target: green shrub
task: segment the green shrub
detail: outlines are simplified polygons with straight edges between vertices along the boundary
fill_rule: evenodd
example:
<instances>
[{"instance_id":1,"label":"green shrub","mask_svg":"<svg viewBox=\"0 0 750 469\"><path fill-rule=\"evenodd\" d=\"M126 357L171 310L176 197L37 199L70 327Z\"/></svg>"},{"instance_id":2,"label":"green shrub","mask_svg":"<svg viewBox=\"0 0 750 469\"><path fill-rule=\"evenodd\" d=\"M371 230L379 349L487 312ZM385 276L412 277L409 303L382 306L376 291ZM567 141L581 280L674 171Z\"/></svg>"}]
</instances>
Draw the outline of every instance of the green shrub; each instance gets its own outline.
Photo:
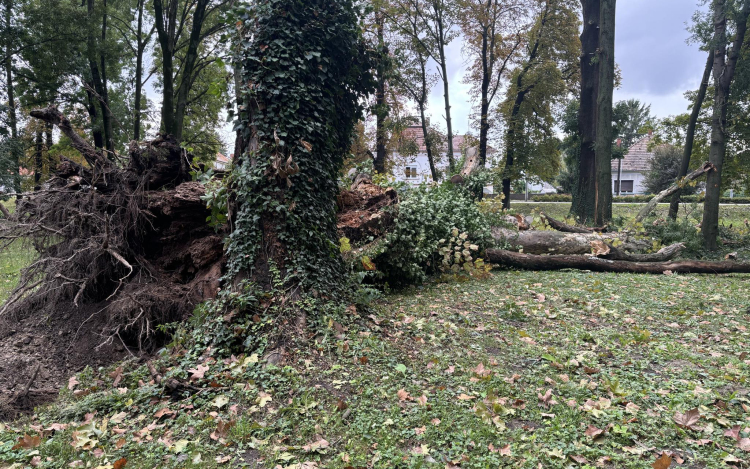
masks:
<instances>
[{"instance_id":1,"label":"green shrub","mask_svg":"<svg viewBox=\"0 0 750 469\"><path fill-rule=\"evenodd\" d=\"M490 245L492 239L488 222L480 212L478 206L464 189L448 183L428 190L424 187L417 188L406 193L398 207L394 227L382 243L378 245L376 252L370 254L382 275L382 279L392 286L402 286L423 282L429 274L434 273L442 263L442 257L439 253L440 241L451 237L452 230L456 229L468 235L466 240L476 245L481 250Z\"/></svg>"}]
</instances>

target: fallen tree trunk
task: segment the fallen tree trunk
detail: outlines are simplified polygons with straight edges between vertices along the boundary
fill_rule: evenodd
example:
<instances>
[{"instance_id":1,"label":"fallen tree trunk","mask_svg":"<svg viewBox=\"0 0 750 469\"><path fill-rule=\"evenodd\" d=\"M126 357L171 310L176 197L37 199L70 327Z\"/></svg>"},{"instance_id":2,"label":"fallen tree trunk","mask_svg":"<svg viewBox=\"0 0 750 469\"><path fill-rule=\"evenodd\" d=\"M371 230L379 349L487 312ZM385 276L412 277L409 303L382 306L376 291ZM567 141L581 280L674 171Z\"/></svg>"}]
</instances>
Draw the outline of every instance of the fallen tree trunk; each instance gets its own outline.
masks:
<instances>
[{"instance_id":1,"label":"fallen tree trunk","mask_svg":"<svg viewBox=\"0 0 750 469\"><path fill-rule=\"evenodd\" d=\"M593 228L573 226L557 220L544 213L541 213L540 216L546 220L548 226L558 231L568 233L578 233L585 234L589 233L602 232L606 230L606 227L598 228Z\"/></svg>"},{"instance_id":2,"label":"fallen tree trunk","mask_svg":"<svg viewBox=\"0 0 750 469\"><path fill-rule=\"evenodd\" d=\"M486 250L485 259L494 264L505 267L529 270L548 271L552 270L573 269L601 272L654 274L679 273L714 274L741 273L750 273L750 263L725 262L709 262L689 260L683 261L648 263L604 259L590 256L570 255L559 255L543 256L519 253L503 250Z\"/></svg>"},{"instance_id":3,"label":"fallen tree trunk","mask_svg":"<svg viewBox=\"0 0 750 469\"><path fill-rule=\"evenodd\" d=\"M649 242L628 239L627 234L617 233L566 233L555 231L518 231L496 227L492 227L492 237L499 242L506 242L521 249L526 253L533 254L570 254L579 255L592 253L592 242L599 242L612 243L616 240L622 242L620 249L631 251L643 251L652 247Z\"/></svg>"},{"instance_id":4,"label":"fallen tree trunk","mask_svg":"<svg viewBox=\"0 0 750 469\"><path fill-rule=\"evenodd\" d=\"M675 183L657 195L639 212L634 221L636 223L640 223L652 212L661 201L672 195L682 188L688 183L715 169L715 166L709 162L705 162L702 167L690 173L686 177Z\"/></svg>"},{"instance_id":5,"label":"fallen tree trunk","mask_svg":"<svg viewBox=\"0 0 750 469\"><path fill-rule=\"evenodd\" d=\"M11 214L10 213L4 205L0 201L0 212L6 219L10 219L11 218Z\"/></svg>"},{"instance_id":6,"label":"fallen tree trunk","mask_svg":"<svg viewBox=\"0 0 750 469\"><path fill-rule=\"evenodd\" d=\"M637 262L664 262L672 260L685 249L685 245L682 243L677 243L660 249L657 253L643 254L632 254L621 250L611 245L607 245L610 252L604 255L596 256L604 259Z\"/></svg>"}]
</instances>

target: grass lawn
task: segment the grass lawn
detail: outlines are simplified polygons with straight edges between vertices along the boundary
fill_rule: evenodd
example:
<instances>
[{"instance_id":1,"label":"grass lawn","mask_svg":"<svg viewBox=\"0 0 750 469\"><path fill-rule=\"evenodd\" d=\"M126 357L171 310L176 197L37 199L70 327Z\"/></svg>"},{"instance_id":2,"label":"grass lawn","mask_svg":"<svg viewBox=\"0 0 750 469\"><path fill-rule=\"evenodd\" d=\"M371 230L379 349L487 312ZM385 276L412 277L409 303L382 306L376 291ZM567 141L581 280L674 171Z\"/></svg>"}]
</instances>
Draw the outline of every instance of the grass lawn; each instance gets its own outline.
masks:
<instances>
[{"instance_id":1,"label":"grass lawn","mask_svg":"<svg viewBox=\"0 0 750 469\"><path fill-rule=\"evenodd\" d=\"M146 367L132 361L104 371L86 370L63 391L58 405L39 410L31 420L0 427L0 461L25 467L33 461L39 467L65 467L78 460L82 467L112 467L124 458L128 468L280 467L297 469L366 467L387 468L650 468L664 450L684 468L748 467L750 439L748 276L644 276L567 272L547 273L498 271L489 280L433 285L388 297L362 316L352 317L342 326L332 320L303 347L289 347L283 364L264 366L263 353L226 359L213 350L166 348L160 358L165 376L192 377L200 392L170 401L153 382Z\"/></svg>"},{"instance_id":2,"label":"grass lawn","mask_svg":"<svg viewBox=\"0 0 750 469\"><path fill-rule=\"evenodd\" d=\"M0 304L2 304L16 285L19 275L20 269L26 266L33 258L33 251L19 242L15 242L10 248L0 253ZM15 205L12 201L1 202L13 213Z\"/></svg>"},{"instance_id":3,"label":"grass lawn","mask_svg":"<svg viewBox=\"0 0 750 469\"><path fill-rule=\"evenodd\" d=\"M535 208L547 213L554 218L562 220L569 216L570 202L550 203L518 202L513 201L511 205L512 211L529 215ZM733 225L734 228L745 228L745 220L750 219L750 205L720 205L720 222L727 226ZM646 204L613 204L613 216L632 220ZM699 222L702 218L703 204L683 204L680 208L680 217L688 216ZM660 204L652 213L664 217L668 215L669 204Z\"/></svg>"}]
</instances>

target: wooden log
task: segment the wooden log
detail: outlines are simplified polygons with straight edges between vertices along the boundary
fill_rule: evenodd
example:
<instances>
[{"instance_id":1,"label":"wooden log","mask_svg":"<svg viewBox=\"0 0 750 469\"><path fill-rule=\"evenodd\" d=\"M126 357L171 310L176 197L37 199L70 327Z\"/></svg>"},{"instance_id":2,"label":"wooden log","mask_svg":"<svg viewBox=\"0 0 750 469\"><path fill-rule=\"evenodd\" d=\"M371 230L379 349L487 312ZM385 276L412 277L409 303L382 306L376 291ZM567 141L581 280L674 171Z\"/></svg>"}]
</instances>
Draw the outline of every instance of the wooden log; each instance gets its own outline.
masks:
<instances>
[{"instance_id":1,"label":"wooden log","mask_svg":"<svg viewBox=\"0 0 750 469\"><path fill-rule=\"evenodd\" d=\"M664 262L672 260L685 249L685 245L682 243L677 243L660 249L657 253L641 254L632 254L619 249L609 244L609 253L598 257L611 260L618 260L636 262Z\"/></svg>"},{"instance_id":2,"label":"wooden log","mask_svg":"<svg viewBox=\"0 0 750 469\"><path fill-rule=\"evenodd\" d=\"M480 164L478 148L477 147L467 148L467 154L465 162L460 174L464 178L468 177L479 169L479 162Z\"/></svg>"},{"instance_id":3,"label":"wooden log","mask_svg":"<svg viewBox=\"0 0 750 469\"><path fill-rule=\"evenodd\" d=\"M571 255L556 255L544 256L519 253L503 250L488 249L485 254L485 259L494 264L505 267L528 270L546 271L568 269L574 269L601 272L656 274L679 273L714 274L741 273L750 273L750 263L741 263L728 261L718 262L689 260L666 262L636 262L604 259L591 256Z\"/></svg>"},{"instance_id":4,"label":"wooden log","mask_svg":"<svg viewBox=\"0 0 750 469\"><path fill-rule=\"evenodd\" d=\"M0 202L0 212L6 219L10 219L11 218L11 214L10 213L1 201Z\"/></svg>"},{"instance_id":5,"label":"wooden log","mask_svg":"<svg viewBox=\"0 0 750 469\"><path fill-rule=\"evenodd\" d=\"M674 194L688 183L715 169L715 166L711 162L707 162L702 165L702 167L690 173L686 177L675 183L657 195L639 212L634 221L634 223L640 223L652 212L661 201Z\"/></svg>"},{"instance_id":6,"label":"wooden log","mask_svg":"<svg viewBox=\"0 0 750 469\"><path fill-rule=\"evenodd\" d=\"M579 255L592 253L592 243L597 241L612 244L616 239L623 243L619 248L633 252L642 251L651 248L651 243L629 239L626 234L612 233L566 233L555 231L518 231L497 227L493 227L491 231L494 239L500 242L506 242L521 249L526 253L533 254L572 254Z\"/></svg>"},{"instance_id":7,"label":"wooden log","mask_svg":"<svg viewBox=\"0 0 750 469\"><path fill-rule=\"evenodd\" d=\"M585 234L587 233L602 232L606 230L606 227L597 228L581 227L577 226L569 225L563 222L557 220L542 212L540 215L543 219L545 219L549 227L561 232L572 233L581 233Z\"/></svg>"}]
</instances>

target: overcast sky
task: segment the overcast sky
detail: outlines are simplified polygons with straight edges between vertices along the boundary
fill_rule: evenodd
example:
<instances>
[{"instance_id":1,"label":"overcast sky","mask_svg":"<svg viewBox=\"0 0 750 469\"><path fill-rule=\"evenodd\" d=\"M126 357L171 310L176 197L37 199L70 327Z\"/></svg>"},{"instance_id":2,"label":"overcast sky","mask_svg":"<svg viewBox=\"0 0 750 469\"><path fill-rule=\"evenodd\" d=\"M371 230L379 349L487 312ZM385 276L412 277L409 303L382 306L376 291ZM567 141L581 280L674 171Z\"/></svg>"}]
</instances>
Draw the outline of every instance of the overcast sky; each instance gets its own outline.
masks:
<instances>
[{"instance_id":1,"label":"overcast sky","mask_svg":"<svg viewBox=\"0 0 750 469\"><path fill-rule=\"evenodd\" d=\"M622 72L623 83L621 88L615 91L614 101L635 98L652 105L652 114L661 117L687 112L688 103L683 95L685 91L697 88L704 69L706 56L695 44L687 45L689 34L686 28L698 6L697 0L619 0L617 6L615 55ZM469 116L471 109L469 86L461 83L466 71L466 61L462 51L462 45L458 39L450 45L448 53L453 127L455 134L464 134L469 128ZM433 123L444 127L444 108L442 86L438 85L433 91L430 100L430 111Z\"/></svg>"}]
</instances>

